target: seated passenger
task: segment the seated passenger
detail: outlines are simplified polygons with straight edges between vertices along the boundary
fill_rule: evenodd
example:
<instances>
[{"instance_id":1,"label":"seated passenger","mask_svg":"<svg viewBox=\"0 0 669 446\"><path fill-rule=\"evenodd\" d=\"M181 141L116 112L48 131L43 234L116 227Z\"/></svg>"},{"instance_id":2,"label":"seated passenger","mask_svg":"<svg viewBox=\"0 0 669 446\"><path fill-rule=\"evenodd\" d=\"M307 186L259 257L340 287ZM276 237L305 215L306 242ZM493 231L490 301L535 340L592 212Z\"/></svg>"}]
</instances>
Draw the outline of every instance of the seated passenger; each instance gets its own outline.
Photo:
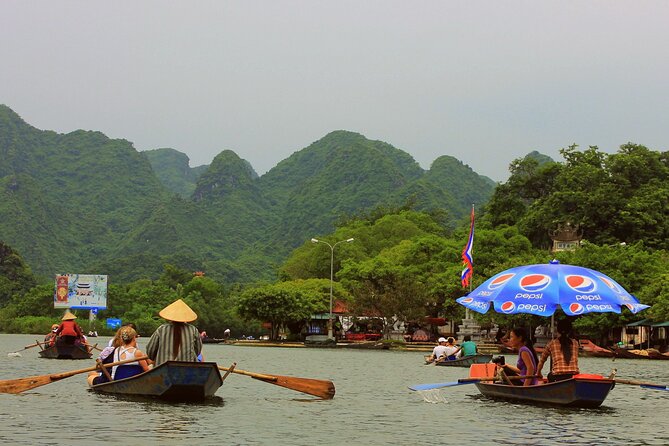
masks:
<instances>
[{"instance_id":1,"label":"seated passenger","mask_svg":"<svg viewBox=\"0 0 669 446\"><path fill-rule=\"evenodd\" d=\"M455 354L457 357L468 356L473 356L477 354L477 347L475 343L471 339L471 335L465 335L463 342L458 350Z\"/></svg>"},{"instance_id":2,"label":"seated passenger","mask_svg":"<svg viewBox=\"0 0 669 446\"><path fill-rule=\"evenodd\" d=\"M45 336L44 341L44 342L48 348L54 345L57 337L56 332L59 326L59 324L53 324L51 327L51 331Z\"/></svg>"},{"instance_id":3,"label":"seated passenger","mask_svg":"<svg viewBox=\"0 0 669 446\"><path fill-rule=\"evenodd\" d=\"M532 376L536 374L538 360L537 355L534 349L532 340L524 328L513 328L509 335L509 345L518 350L518 361L515 367L509 364L505 364L502 366L507 376ZM536 376L535 378L518 380L511 381L515 385L522 385L526 386L538 384Z\"/></svg>"},{"instance_id":4,"label":"seated passenger","mask_svg":"<svg viewBox=\"0 0 669 446\"><path fill-rule=\"evenodd\" d=\"M435 361L439 359L444 356L446 352L446 348L447 340L443 337L438 338L438 345L434 347L432 354L426 357L426 361L429 362Z\"/></svg>"},{"instance_id":5,"label":"seated passenger","mask_svg":"<svg viewBox=\"0 0 669 446\"><path fill-rule=\"evenodd\" d=\"M115 349L113 356L113 362L116 362L141 357L146 355L137 349L137 333L132 327L126 326L120 329L120 334L122 345ZM130 377L149 370L149 366L146 360L139 360L112 367L111 376L113 380L117 380Z\"/></svg>"}]
</instances>

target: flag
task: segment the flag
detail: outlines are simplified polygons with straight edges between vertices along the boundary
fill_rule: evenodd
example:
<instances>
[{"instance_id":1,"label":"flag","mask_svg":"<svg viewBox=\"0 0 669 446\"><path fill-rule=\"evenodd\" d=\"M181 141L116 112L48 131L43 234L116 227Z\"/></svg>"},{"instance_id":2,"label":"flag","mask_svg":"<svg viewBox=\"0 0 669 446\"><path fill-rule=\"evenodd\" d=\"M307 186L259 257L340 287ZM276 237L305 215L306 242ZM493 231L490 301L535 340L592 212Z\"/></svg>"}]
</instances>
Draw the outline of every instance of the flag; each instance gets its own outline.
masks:
<instances>
[{"instance_id":1,"label":"flag","mask_svg":"<svg viewBox=\"0 0 669 446\"><path fill-rule=\"evenodd\" d=\"M461 281L463 288L467 287L473 274L473 250L474 228L474 206L472 206L470 221L470 230L469 234L468 241L462 252L462 256L464 268L461 274Z\"/></svg>"}]
</instances>

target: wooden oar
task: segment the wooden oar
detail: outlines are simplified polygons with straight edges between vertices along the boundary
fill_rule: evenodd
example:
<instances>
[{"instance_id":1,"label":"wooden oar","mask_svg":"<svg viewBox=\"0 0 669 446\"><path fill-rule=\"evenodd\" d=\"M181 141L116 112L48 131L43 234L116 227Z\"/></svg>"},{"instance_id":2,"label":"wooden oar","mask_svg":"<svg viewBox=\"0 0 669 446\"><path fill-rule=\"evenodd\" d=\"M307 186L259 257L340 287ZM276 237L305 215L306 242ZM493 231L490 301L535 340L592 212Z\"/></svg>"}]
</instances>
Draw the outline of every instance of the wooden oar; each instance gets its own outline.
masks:
<instances>
[{"instance_id":1,"label":"wooden oar","mask_svg":"<svg viewBox=\"0 0 669 446\"><path fill-rule=\"evenodd\" d=\"M18 393L51 383L72 376L88 372L95 371L98 369L98 365L96 365L91 367L67 372L22 378L6 380L0 380L0 393ZM146 355L138 358L134 358L107 364L103 364L104 367L111 367L131 362L143 360L148 358Z\"/></svg>"},{"instance_id":2,"label":"wooden oar","mask_svg":"<svg viewBox=\"0 0 669 446\"><path fill-rule=\"evenodd\" d=\"M8 355L10 355L18 353L21 351L35 347L41 344L40 343L39 341L35 341L37 342L34 344L29 345L25 347L24 348L14 352L9 352Z\"/></svg>"},{"instance_id":3,"label":"wooden oar","mask_svg":"<svg viewBox=\"0 0 669 446\"><path fill-rule=\"evenodd\" d=\"M486 377L484 378L467 378L459 379L458 381L429 384L421 384L410 386L408 388L415 391L436 389L438 388L457 386L469 384L473 384L478 382L487 381L494 381L500 379L496 377ZM524 376L512 376L507 377L512 380L517 380L529 378L537 378L539 375L528 375Z\"/></svg>"},{"instance_id":4,"label":"wooden oar","mask_svg":"<svg viewBox=\"0 0 669 446\"><path fill-rule=\"evenodd\" d=\"M628 380L614 379L616 384L620 384L637 385L643 388L647 388L652 389L669 391L669 387L668 385L645 382L634 380Z\"/></svg>"},{"instance_id":5,"label":"wooden oar","mask_svg":"<svg viewBox=\"0 0 669 446\"><path fill-rule=\"evenodd\" d=\"M335 389L333 381L275 375L261 374L232 368L220 367L219 365L219 369L228 372L245 375L261 381L287 388L300 392L316 396L325 399L332 399L335 394Z\"/></svg>"}]
</instances>

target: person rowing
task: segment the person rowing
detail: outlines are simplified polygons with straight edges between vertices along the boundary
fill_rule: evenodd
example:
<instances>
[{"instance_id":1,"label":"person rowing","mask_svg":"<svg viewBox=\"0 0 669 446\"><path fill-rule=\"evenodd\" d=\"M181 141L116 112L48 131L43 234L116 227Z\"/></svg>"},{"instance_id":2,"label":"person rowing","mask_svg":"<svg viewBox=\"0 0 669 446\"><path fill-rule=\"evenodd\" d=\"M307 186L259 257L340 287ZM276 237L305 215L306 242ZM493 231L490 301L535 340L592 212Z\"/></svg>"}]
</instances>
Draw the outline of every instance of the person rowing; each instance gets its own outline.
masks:
<instances>
[{"instance_id":1,"label":"person rowing","mask_svg":"<svg viewBox=\"0 0 669 446\"><path fill-rule=\"evenodd\" d=\"M154 361L156 366L170 360L195 362L202 351L202 342L197 328L189 323L197 319L197 315L183 300L179 299L159 312L159 316L167 321L154 332L149 340L146 350L147 356Z\"/></svg>"},{"instance_id":2,"label":"person rowing","mask_svg":"<svg viewBox=\"0 0 669 446\"><path fill-rule=\"evenodd\" d=\"M573 338L572 331L572 322L568 319L563 319L557 323L557 329L559 337L550 341L545 347L540 360L537 366L537 375L541 377L542 368L549 357L551 358L551 370L547 377L549 382L559 381L572 378L575 375L580 373L578 365L578 358L579 344L577 340Z\"/></svg>"}]
</instances>

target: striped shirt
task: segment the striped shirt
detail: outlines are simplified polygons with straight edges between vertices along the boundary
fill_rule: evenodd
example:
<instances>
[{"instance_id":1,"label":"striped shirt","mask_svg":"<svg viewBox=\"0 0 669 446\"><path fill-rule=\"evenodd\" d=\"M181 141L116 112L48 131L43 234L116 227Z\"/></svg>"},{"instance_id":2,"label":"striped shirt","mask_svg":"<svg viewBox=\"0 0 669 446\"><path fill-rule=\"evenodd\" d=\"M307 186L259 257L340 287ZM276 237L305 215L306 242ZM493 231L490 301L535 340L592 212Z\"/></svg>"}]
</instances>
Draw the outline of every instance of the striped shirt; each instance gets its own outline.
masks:
<instances>
[{"instance_id":1,"label":"striped shirt","mask_svg":"<svg viewBox=\"0 0 669 446\"><path fill-rule=\"evenodd\" d=\"M158 365L169 360L188 361L195 362L202 349L202 344L197 327L184 322L181 326L181 341L179 351L175 353L173 350L174 324L170 322L160 326L153 334L150 339L147 346L146 351L147 356L154 361Z\"/></svg>"},{"instance_id":2,"label":"striped shirt","mask_svg":"<svg viewBox=\"0 0 669 446\"><path fill-rule=\"evenodd\" d=\"M577 340L572 339L571 352L571 360L567 363L563 354L559 338L555 338L549 342L544 349L541 360L543 364L549 355L551 358L551 371L554 375L559 374L579 374L578 361L578 355L579 345Z\"/></svg>"}]
</instances>

